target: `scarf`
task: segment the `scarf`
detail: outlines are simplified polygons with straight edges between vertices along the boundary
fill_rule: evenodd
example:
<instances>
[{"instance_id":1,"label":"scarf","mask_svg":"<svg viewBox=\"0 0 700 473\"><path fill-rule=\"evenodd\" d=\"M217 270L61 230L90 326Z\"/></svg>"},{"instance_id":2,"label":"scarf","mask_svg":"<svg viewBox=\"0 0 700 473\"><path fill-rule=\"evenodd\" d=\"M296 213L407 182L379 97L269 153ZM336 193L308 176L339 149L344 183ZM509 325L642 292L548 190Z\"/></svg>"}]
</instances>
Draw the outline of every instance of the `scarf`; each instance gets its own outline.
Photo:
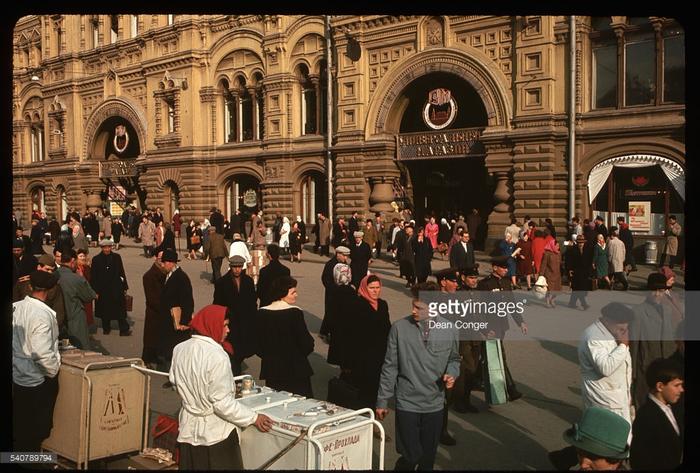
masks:
<instances>
[{"instance_id":1,"label":"scarf","mask_svg":"<svg viewBox=\"0 0 700 473\"><path fill-rule=\"evenodd\" d=\"M224 321L227 309L225 306L217 305L208 305L201 309L192 319L189 326L200 335L206 336L211 338L222 346L226 352L232 355L234 351L232 346L227 340L220 342L223 336L224 326Z\"/></svg>"},{"instance_id":2,"label":"scarf","mask_svg":"<svg viewBox=\"0 0 700 473\"><path fill-rule=\"evenodd\" d=\"M556 241L557 240L552 239L547 242L547 243L544 247L544 251L549 251L556 254L559 254L560 250L555 247Z\"/></svg>"},{"instance_id":3,"label":"scarf","mask_svg":"<svg viewBox=\"0 0 700 473\"><path fill-rule=\"evenodd\" d=\"M369 293L368 286L368 280L370 275L366 275L361 281L360 286L358 290L358 295L365 299L372 307L374 311L378 310L378 299L371 298ZM380 285L381 287L381 280Z\"/></svg>"}]
</instances>

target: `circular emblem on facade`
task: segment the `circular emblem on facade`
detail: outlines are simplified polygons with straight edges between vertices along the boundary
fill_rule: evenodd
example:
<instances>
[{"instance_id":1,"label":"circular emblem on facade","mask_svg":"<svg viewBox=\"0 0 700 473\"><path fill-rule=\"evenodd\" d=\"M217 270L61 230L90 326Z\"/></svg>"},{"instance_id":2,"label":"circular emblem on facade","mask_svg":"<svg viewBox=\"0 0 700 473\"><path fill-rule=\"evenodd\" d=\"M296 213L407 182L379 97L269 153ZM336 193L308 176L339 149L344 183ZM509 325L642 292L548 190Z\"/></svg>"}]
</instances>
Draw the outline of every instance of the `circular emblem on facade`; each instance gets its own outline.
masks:
<instances>
[{"instance_id":1,"label":"circular emblem on facade","mask_svg":"<svg viewBox=\"0 0 700 473\"><path fill-rule=\"evenodd\" d=\"M124 125L118 125L115 129L115 134L113 143L116 151L121 154L125 151L128 145L129 139L128 134Z\"/></svg>"},{"instance_id":2,"label":"circular emblem on facade","mask_svg":"<svg viewBox=\"0 0 700 473\"><path fill-rule=\"evenodd\" d=\"M435 130L441 130L451 125L455 120L457 113L457 104L451 95L451 91L440 87L429 92L427 101L423 109L423 119L427 126Z\"/></svg>"},{"instance_id":3,"label":"circular emblem on facade","mask_svg":"<svg viewBox=\"0 0 700 473\"><path fill-rule=\"evenodd\" d=\"M243 198L243 202L246 207L252 208L257 206L257 194L255 190L253 189L248 189L244 194Z\"/></svg>"}]
</instances>

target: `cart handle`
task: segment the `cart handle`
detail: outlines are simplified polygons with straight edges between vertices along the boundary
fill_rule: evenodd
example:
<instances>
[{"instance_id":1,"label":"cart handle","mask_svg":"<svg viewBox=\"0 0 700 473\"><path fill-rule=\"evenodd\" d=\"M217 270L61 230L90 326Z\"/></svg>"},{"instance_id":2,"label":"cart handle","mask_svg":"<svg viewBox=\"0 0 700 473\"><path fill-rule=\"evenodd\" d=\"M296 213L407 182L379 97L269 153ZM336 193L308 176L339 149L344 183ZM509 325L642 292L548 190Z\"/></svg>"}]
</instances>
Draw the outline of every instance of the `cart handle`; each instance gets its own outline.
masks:
<instances>
[{"instance_id":1,"label":"cart handle","mask_svg":"<svg viewBox=\"0 0 700 473\"><path fill-rule=\"evenodd\" d=\"M374 411L369 408L363 408L358 410L354 410L346 413L335 416L331 416L325 419L321 419L315 422L309 426L308 431L308 436L312 437L315 429L322 425L324 425L344 419L356 417L363 414L367 413L371 416L369 418L374 422Z\"/></svg>"},{"instance_id":2,"label":"cart handle","mask_svg":"<svg viewBox=\"0 0 700 473\"><path fill-rule=\"evenodd\" d=\"M169 376L169 373L165 372L149 369L142 366L139 366L132 362L131 367L136 369L142 372L164 376Z\"/></svg>"},{"instance_id":3,"label":"cart handle","mask_svg":"<svg viewBox=\"0 0 700 473\"><path fill-rule=\"evenodd\" d=\"M143 365L143 361L139 358L124 358L126 359L106 361L88 363L83 370L83 375L85 376L88 370L92 369L95 367L105 366L106 367L117 367L123 364L130 363L132 367L138 363Z\"/></svg>"}]
</instances>

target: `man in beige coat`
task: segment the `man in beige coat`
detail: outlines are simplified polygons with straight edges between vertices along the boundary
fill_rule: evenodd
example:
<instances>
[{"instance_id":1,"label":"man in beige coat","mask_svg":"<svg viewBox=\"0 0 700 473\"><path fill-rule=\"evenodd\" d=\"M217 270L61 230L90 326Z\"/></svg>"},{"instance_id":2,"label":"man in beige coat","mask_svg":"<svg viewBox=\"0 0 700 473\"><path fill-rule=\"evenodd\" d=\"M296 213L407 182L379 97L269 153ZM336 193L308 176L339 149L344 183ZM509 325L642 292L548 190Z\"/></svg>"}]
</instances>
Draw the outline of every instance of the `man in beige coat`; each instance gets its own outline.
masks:
<instances>
[{"instance_id":1,"label":"man in beige coat","mask_svg":"<svg viewBox=\"0 0 700 473\"><path fill-rule=\"evenodd\" d=\"M619 281L622 285L624 290L628 290L628 283L624 269L624 265L626 250L624 243L619 238L619 229L616 227L611 227L610 232L610 237L608 243L609 260L610 262L614 280Z\"/></svg>"},{"instance_id":2,"label":"man in beige coat","mask_svg":"<svg viewBox=\"0 0 700 473\"><path fill-rule=\"evenodd\" d=\"M671 215L669 218L669 224L666 233L666 238L665 247L662 256L661 264L662 266L666 264L668 258L668 264L671 269L673 269L678 252L678 244L679 246L678 238L682 229L680 224L678 223L675 215Z\"/></svg>"},{"instance_id":3,"label":"man in beige coat","mask_svg":"<svg viewBox=\"0 0 700 473\"><path fill-rule=\"evenodd\" d=\"M148 217L144 215L142 219L142 223L139 225L138 236L141 239L145 257L150 258L155 244L155 234L156 228L154 223L148 219Z\"/></svg>"},{"instance_id":4,"label":"man in beige coat","mask_svg":"<svg viewBox=\"0 0 700 473\"><path fill-rule=\"evenodd\" d=\"M324 255L329 256L329 251L331 231L331 222L324 214L320 214L318 229L319 227L319 240L321 249L320 250L320 255Z\"/></svg>"},{"instance_id":5,"label":"man in beige coat","mask_svg":"<svg viewBox=\"0 0 700 473\"><path fill-rule=\"evenodd\" d=\"M209 236L204 245L204 257L211 260L213 270L212 283L215 283L221 276L221 265L224 258L228 256L228 250L227 250L223 235L216 232L216 229L213 225L208 228Z\"/></svg>"}]
</instances>

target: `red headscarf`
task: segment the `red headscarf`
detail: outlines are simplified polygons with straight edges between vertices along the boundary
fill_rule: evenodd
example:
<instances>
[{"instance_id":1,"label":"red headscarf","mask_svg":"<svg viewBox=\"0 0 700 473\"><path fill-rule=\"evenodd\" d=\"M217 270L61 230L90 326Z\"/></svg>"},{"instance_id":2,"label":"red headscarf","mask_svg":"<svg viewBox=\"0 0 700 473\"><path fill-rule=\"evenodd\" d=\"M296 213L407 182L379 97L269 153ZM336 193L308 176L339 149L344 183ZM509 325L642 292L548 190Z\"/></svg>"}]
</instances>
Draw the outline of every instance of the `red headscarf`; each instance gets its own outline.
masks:
<instances>
[{"instance_id":1,"label":"red headscarf","mask_svg":"<svg viewBox=\"0 0 700 473\"><path fill-rule=\"evenodd\" d=\"M545 245L544 250L547 251L554 252L552 253L558 254L559 253L559 249L555 247L556 243L556 241L553 237L552 239L548 241Z\"/></svg>"},{"instance_id":2,"label":"red headscarf","mask_svg":"<svg viewBox=\"0 0 700 473\"><path fill-rule=\"evenodd\" d=\"M219 305L207 305L194 315L190 323L190 327L200 335L206 336L221 344L226 352L233 355L233 346L227 341L222 341L224 330L224 323L227 307Z\"/></svg>"},{"instance_id":3,"label":"red headscarf","mask_svg":"<svg viewBox=\"0 0 700 473\"><path fill-rule=\"evenodd\" d=\"M375 311L378 309L378 299L374 299L370 297L370 294L368 288L368 280L371 275L366 275L361 281L360 286L358 290L358 294L368 302ZM377 281L379 282L381 288L381 281Z\"/></svg>"}]
</instances>

